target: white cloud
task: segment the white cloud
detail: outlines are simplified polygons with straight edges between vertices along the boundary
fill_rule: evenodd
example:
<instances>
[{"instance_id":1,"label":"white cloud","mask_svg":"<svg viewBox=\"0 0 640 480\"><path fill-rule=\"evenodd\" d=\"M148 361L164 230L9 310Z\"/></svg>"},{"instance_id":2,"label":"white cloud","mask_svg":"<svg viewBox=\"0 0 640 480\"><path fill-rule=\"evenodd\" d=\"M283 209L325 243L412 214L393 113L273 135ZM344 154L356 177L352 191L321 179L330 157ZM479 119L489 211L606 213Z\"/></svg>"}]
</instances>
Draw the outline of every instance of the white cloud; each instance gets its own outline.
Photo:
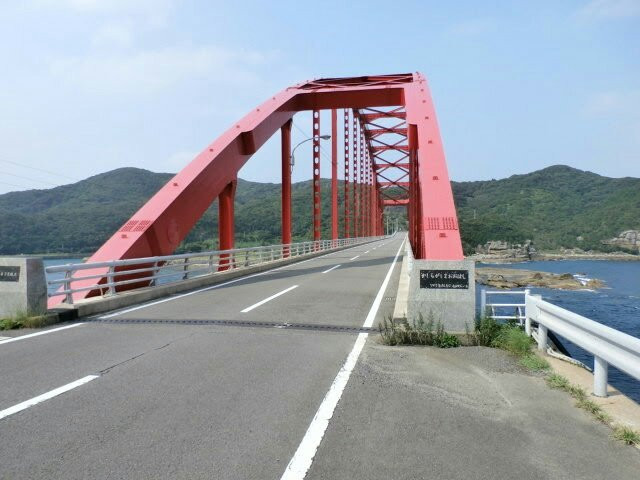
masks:
<instances>
[{"instance_id":1,"label":"white cloud","mask_svg":"<svg viewBox=\"0 0 640 480\"><path fill-rule=\"evenodd\" d=\"M640 15L640 0L592 0L577 11L577 17L586 20L592 20L615 19L632 17Z\"/></svg>"},{"instance_id":2,"label":"white cloud","mask_svg":"<svg viewBox=\"0 0 640 480\"><path fill-rule=\"evenodd\" d=\"M474 36L479 35L493 31L496 27L496 23L494 19L488 18L475 18L458 22L452 25L448 30L449 33L459 36Z\"/></svg>"},{"instance_id":3,"label":"white cloud","mask_svg":"<svg viewBox=\"0 0 640 480\"><path fill-rule=\"evenodd\" d=\"M103 48L125 48L131 46L133 40L132 29L129 24L121 23L120 24L113 23L107 24L98 29L93 36L92 43L94 47Z\"/></svg>"},{"instance_id":4,"label":"white cloud","mask_svg":"<svg viewBox=\"0 0 640 480\"><path fill-rule=\"evenodd\" d=\"M640 90L630 90L628 91L616 91L600 92L592 95L587 100L583 112L589 116L618 116L627 118L634 116L640 118Z\"/></svg>"},{"instance_id":5,"label":"white cloud","mask_svg":"<svg viewBox=\"0 0 640 480\"><path fill-rule=\"evenodd\" d=\"M80 57L69 57L56 59L50 62L50 69L54 77L90 92L143 95L156 93L180 83L192 80L208 79L212 85L229 84L254 84L260 80L258 69L274 58L274 54L252 51L236 50L214 46L193 48L180 48L176 47L153 50L140 50L106 54L96 53Z\"/></svg>"},{"instance_id":6,"label":"white cloud","mask_svg":"<svg viewBox=\"0 0 640 480\"><path fill-rule=\"evenodd\" d=\"M37 8L52 9L58 11L68 11L73 13L105 17L134 17L152 26L161 26L165 25L168 17L173 9L175 0L31 0L31 4Z\"/></svg>"}]
</instances>

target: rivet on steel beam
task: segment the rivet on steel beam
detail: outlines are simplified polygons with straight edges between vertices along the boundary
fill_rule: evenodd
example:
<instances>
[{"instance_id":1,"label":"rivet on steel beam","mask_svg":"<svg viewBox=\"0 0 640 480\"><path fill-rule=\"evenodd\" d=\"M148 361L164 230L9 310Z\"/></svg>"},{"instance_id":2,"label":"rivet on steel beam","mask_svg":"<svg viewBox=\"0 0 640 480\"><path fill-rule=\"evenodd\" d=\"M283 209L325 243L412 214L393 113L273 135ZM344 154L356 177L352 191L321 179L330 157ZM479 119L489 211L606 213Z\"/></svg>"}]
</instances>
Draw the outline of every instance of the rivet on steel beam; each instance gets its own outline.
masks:
<instances>
[{"instance_id":1,"label":"rivet on steel beam","mask_svg":"<svg viewBox=\"0 0 640 480\"><path fill-rule=\"evenodd\" d=\"M178 186L178 183L177 182L173 182L173 186Z\"/></svg>"},{"instance_id":2,"label":"rivet on steel beam","mask_svg":"<svg viewBox=\"0 0 640 480\"><path fill-rule=\"evenodd\" d=\"M440 238L446 238L447 236L445 232L440 232L439 235Z\"/></svg>"},{"instance_id":3,"label":"rivet on steel beam","mask_svg":"<svg viewBox=\"0 0 640 480\"><path fill-rule=\"evenodd\" d=\"M212 152L214 151L213 148L209 148L209 151Z\"/></svg>"},{"instance_id":4,"label":"rivet on steel beam","mask_svg":"<svg viewBox=\"0 0 640 480\"><path fill-rule=\"evenodd\" d=\"M127 234L123 233L121 234L121 238L127 238Z\"/></svg>"},{"instance_id":5,"label":"rivet on steel beam","mask_svg":"<svg viewBox=\"0 0 640 480\"><path fill-rule=\"evenodd\" d=\"M434 176L433 175L432 180L439 180L439 177L438 176Z\"/></svg>"},{"instance_id":6,"label":"rivet on steel beam","mask_svg":"<svg viewBox=\"0 0 640 480\"><path fill-rule=\"evenodd\" d=\"M432 144L434 142L432 140L428 140L428 144Z\"/></svg>"}]
</instances>

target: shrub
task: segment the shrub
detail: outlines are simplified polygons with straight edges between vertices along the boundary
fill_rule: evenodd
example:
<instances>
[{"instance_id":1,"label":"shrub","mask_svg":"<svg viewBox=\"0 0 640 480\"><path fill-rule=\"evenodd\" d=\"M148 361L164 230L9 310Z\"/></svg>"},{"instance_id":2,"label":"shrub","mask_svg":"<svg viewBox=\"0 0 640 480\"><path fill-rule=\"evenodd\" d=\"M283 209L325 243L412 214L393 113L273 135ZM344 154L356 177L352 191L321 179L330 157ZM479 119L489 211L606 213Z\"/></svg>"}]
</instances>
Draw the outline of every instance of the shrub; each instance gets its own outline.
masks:
<instances>
[{"instance_id":1,"label":"shrub","mask_svg":"<svg viewBox=\"0 0 640 480\"><path fill-rule=\"evenodd\" d=\"M426 322L420 314L418 318L411 323L405 318L399 320L395 320L390 317L385 317L383 321L378 327L382 338L382 342L387 345L420 345L437 346L441 348L447 348L456 347L460 345L458 338L454 335L447 333L440 321L435 326L431 314Z\"/></svg>"}]
</instances>

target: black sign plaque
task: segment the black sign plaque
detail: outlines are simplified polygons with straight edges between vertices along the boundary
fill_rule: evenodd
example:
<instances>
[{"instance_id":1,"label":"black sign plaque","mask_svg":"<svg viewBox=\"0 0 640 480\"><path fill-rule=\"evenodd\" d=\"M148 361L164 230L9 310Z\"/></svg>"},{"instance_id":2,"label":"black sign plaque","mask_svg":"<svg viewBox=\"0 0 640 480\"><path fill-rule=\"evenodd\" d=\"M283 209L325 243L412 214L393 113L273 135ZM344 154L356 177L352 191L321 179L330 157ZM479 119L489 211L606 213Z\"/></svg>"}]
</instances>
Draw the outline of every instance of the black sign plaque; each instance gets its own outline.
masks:
<instances>
[{"instance_id":1,"label":"black sign plaque","mask_svg":"<svg viewBox=\"0 0 640 480\"><path fill-rule=\"evenodd\" d=\"M4 281L5 282L18 282L20 274L20 266L0 266L0 282Z\"/></svg>"},{"instance_id":2,"label":"black sign plaque","mask_svg":"<svg viewBox=\"0 0 640 480\"><path fill-rule=\"evenodd\" d=\"M420 288L433 289L469 289L469 274L468 270L420 270Z\"/></svg>"}]
</instances>

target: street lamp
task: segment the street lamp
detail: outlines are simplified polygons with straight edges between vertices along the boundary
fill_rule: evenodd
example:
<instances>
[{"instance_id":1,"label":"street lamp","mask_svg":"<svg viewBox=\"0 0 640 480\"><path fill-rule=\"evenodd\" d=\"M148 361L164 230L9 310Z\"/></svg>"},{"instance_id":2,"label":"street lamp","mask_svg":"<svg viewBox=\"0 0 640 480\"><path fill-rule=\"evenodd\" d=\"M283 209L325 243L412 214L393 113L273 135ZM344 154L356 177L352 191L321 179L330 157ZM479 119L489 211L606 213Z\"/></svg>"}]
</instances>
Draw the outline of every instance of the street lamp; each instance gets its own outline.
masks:
<instances>
[{"instance_id":1,"label":"street lamp","mask_svg":"<svg viewBox=\"0 0 640 480\"><path fill-rule=\"evenodd\" d=\"M296 149L301 145L309 141L313 140L314 137L310 137L297 144L293 149L291 153L290 160L291 169L292 171L295 161L295 159L294 154ZM322 140L329 140L331 137L331 135L322 135L318 137Z\"/></svg>"}]
</instances>

